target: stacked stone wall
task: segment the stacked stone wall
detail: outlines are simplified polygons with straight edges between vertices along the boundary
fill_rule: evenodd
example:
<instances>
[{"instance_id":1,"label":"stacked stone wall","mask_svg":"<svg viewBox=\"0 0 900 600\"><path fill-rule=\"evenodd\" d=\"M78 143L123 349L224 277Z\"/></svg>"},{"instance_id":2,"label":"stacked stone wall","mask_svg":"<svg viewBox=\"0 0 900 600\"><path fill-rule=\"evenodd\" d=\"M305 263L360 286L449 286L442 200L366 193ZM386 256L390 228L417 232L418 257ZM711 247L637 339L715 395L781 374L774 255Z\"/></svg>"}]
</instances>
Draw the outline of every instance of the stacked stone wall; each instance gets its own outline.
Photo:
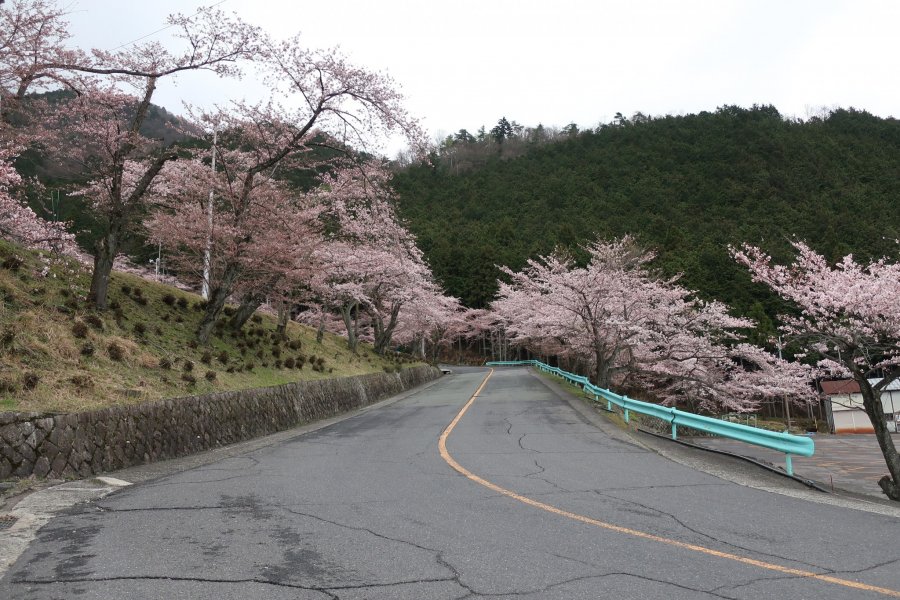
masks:
<instances>
[{"instance_id":1,"label":"stacked stone wall","mask_svg":"<svg viewBox=\"0 0 900 600\"><path fill-rule=\"evenodd\" d=\"M403 370L399 373L381 373L352 377L300 382L271 387L217 393L125 406L118 406L72 414L0 413L0 479L16 476L86 477L99 473L189 454L258 437L360 408L439 377L440 371L432 367L422 366Z\"/></svg>"}]
</instances>

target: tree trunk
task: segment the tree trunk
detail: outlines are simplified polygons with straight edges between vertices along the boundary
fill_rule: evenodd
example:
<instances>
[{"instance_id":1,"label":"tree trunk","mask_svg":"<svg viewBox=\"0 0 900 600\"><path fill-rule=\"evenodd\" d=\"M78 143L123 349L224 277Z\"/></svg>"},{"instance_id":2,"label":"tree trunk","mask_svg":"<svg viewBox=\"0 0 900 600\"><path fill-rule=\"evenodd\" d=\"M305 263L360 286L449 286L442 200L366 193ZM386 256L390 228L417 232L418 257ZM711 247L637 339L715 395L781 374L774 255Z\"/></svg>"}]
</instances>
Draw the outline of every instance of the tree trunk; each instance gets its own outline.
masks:
<instances>
[{"instance_id":1,"label":"tree trunk","mask_svg":"<svg viewBox=\"0 0 900 600\"><path fill-rule=\"evenodd\" d=\"M341 313L347 332L349 349L355 354L357 351L358 339L356 333L356 329L354 324L353 311L356 306L356 302L346 303L341 307Z\"/></svg>"},{"instance_id":2,"label":"tree trunk","mask_svg":"<svg viewBox=\"0 0 900 600\"><path fill-rule=\"evenodd\" d=\"M322 312L317 330L316 337L316 343L321 344L323 340L325 329L325 314L326 313Z\"/></svg>"},{"instance_id":3,"label":"tree trunk","mask_svg":"<svg viewBox=\"0 0 900 600\"><path fill-rule=\"evenodd\" d=\"M884 493L892 500L900 501L900 457L894 445L893 440L886 424L881 397L881 392L875 390L861 373L854 373L854 378L860 386L865 410L873 425L877 439L890 474L883 477L878 482Z\"/></svg>"},{"instance_id":4,"label":"tree trunk","mask_svg":"<svg viewBox=\"0 0 900 600\"><path fill-rule=\"evenodd\" d=\"M113 217L110 222L109 229L103 237L99 240L95 246L94 266L92 276L89 300L97 310L106 310L108 303L108 294L112 267L119 248L122 226L121 218Z\"/></svg>"},{"instance_id":5,"label":"tree trunk","mask_svg":"<svg viewBox=\"0 0 900 600\"><path fill-rule=\"evenodd\" d=\"M286 333L286 329L289 319L291 310L288 304L283 301L279 303L276 331L280 336L284 336Z\"/></svg>"},{"instance_id":6,"label":"tree trunk","mask_svg":"<svg viewBox=\"0 0 900 600\"><path fill-rule=\"evenodd\" d=\"M230 328L235 331L240 331L241 329L262 304L262 300L254 294L246 294L242 299L240 304L235 313L229 321Z\"/></svg>"},{"instance_id":7,"label":"tree trunk","mask_svg":"<svg viewBox=\"0 0 900 600\"><path fill-rule=\"evenodd\" d=\"M601 350L595 350L595 384L599 387L609 389L609 363L605 358Z\"/></svg>"},{"instance_id":8,"label":"tree trunk","mask_svg":"<svg viewBox=\"0 0 900 600\"><path fill-rule=\"evenodd\" d=\"M196 336L199 343L207 344L216 321L223 311L226 302L231 293L234 283L238 276L238 267L234 265L230 264L226 266L218 285L210 290L210 297L206 307L206 310L198 328Z\"/></svg>"},{"instance_id":9,"label":"tree trunk","mask_svg":"<svg viewBox=\"0 0 900 600\"><path fill-rule=\"evenodd\" d=\"M391 309L388 324L385 326L381 317L377 314L373 314L373 321L375 325L375 352L382 355L389 345L394 331L398 322L398 317L401 306L399 303L393 303Z\"/></svg>"}]
</instances>

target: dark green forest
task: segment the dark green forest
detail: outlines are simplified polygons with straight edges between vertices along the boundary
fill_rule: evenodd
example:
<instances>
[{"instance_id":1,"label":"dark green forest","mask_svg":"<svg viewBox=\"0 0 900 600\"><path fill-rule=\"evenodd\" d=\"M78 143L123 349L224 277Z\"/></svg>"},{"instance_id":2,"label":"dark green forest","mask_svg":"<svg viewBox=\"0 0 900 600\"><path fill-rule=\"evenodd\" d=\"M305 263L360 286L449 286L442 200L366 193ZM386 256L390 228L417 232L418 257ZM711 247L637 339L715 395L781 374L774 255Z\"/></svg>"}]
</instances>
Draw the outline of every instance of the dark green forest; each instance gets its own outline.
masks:
<instances>
[{"instance_id":1,"label":"dark green forest","mask_svg":"<svg viewBox=\"0 0 900 600\"><path fill-rule=\"evenodd\" d=\"M488 305L496 290L497 264L519 269L527 259L563 246L578 255L578 246L598 236L608 238L630 234L659 253L655 266L666 275L683 274L682 284L702 297L723 300L739 313L762 319L779 313L777 301L730 259L727 246L745 241L760 245L781 261L791 258L789 239L802 239L832 260L851 253L862 259L897 254L900 231L900 121L879 118L863 111L841 109L804 121L786 119L771 105L747 109L727 105L715 111L683 116L621 118L590 131L571 132L548 144L530 139L457 135L432 155L432 163L408 167L396 174L394 184L400 198L402 216L407 219L434 271L449 293L475 308ZM507 151L517 141L516 152Z\"/></svg>"}]
</instances>

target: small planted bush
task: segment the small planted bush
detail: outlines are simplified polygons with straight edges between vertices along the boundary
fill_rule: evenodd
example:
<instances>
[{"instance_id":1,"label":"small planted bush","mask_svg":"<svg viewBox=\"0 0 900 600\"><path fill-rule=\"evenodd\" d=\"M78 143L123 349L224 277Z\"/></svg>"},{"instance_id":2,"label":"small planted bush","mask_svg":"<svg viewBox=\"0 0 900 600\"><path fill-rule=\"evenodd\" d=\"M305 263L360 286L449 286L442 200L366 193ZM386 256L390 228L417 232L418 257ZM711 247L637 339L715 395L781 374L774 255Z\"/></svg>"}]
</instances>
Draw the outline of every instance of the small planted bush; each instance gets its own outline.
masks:
<instances>
[{"instance_id":1,"label":"small planted bush","mask_svg":"<svg viewBox=\"0 0 900 600\"><path fill-rule=\"evenodd\" d=\"M202 354L200 359L202 363L206 365L210 365L212 361L212 356L211 352L207 351L206 351Z\"/></svg>"},{"instance_id":2,"label":"small planted bush","mask_svg":"<svg viewBox=\"0 0 900 600\"><path fill-rule=\"evenodd\" d=\"M290 369L294 368L296 363L294 358L290 357L289 357L284 360L284 367Z\"/></svg>"},{"instance_id":3,"label":"small planted bush","mask_svg":"<svg viewBox=\"0 0 900 600\"><path fill-rule=\"evenodd\" d=\"M193 370L194 366L194 362L188 359L186 359L183 364L183 371L187 372L191 372Z\"/></svg>"},{"instance_id":4,"label":"small planted bush","mask_svg":"<svg viewBox=\"0 0 900 600\"><path fill-rule=\"evenodd\" d=\"M84 317L84 321L93 328L98 331L103 331L104 327L104 323L100 317L94 314L89 314Z\"/></svg>"},{"instance_id":5,"label":"small planted bush","mask_svg":"<svg viewBox=\"0 0 900 600\"><path fill-rule=\"evenodd\" d=\"M229 355L226 351L222 350L218 355L217 358L220 363L224 365L227 365L229 361Z\"/></svg>"},{"instance_id":6,"label":"small planted bush","mask_svg":"<svg viewBox=\"0 0 900 600\"><path fill-rule=\"evenodd\" d=\"M167 293L163 295L161 299L163 303L169 306L173 306L176 302L176 299L174 295L170 293Z\"/></svg>"},{"instance_id":7,"label":"small planted bush","mask_svg":"<svg viewBox=\"0 0 900 600\"><path fill-rule=\"evenodd\" d=\"M294 339L296 340L290 340L289 344L288 342L288 347L293 350L298 350L302 348L302 344L301 340Z\"/></svg>"},{"instance_id":8,"label":"small planted bush","mask_svg":"<svg viewBox=\"0 0 900 600\"><path fill-rule=\"evenodd\" d=\"M207 370L204 376L206 380L210 381L214 381L215 380L217 375L215 371L211 370Z\"/></svg>"},{"instance_id":9,"label":"small planted bush","mask_svg":"<svg viewBox=\"0 0 900 600\"><path fill-rule=\"evenodd\" d=\"M119 344L113 342L108 345L107 350L107 354L110 359L118 362L124 359L125 351Z\"/></svg>"},{"instance_id":10,"label":"small planted bush","mask_svg":"<svg viewBox=\"0 0 900 600\"><path fill-rule=\"evenodd\" d=\"M84 390L91 389L93 388L93 381L91 377L87 375L73 375L70 380L71 382L76 388Z\"/></svg>"},{"instance_id":11,"label":"small planted bush","mask_svg":"<svg viewBox=\"0 0 900 600\"><path fill-rule=\"evenodd\" d=\"M134 324L133 330L136 335L140 337L144 336L146 333L146 326L142 323L139 322Z\"/></svg>"},{"instance_id":12,"label":"small planted bush","mask_svg":"<svg viewBox=\"0 0 900 600\"><path fill-rule=\"evenodd\" d=\"M196 383L196 378L191 374L187 372L183 372L181 376L181 380L187 382L188 384L192 384Z\"/></svg>"},{"instance_id":13,"label":"small planted bush","mask_svg":"<svg viewBox=\"0 0 900 600\"><path fill-rule=\"evenodd\" d=\"M25 390L32 390L37 387L40 381L40 378L38 374L33 372L28 372L23 375L22 380L22 388Z\"/></svg>"},{"instance_id":14,"label":"small planted bush","mask_svg":"<svg viewBox=\"0 0 900 600\"><path fill-rule=\"evenodd\" d=\"M88 333L88 326L84 322L80 321L76 321L72 326L72 334L75 338L79 339L83 339L87 337Z\"/></svg>"},{"instance_id":15,"label":"small planted bush","mask_svg":"<svg viewBox=\"0 0 900 600\"><path fill-rule=\"evenodd\" d=\"M176 304L179 308L184 309L188 308L188 301L185 297L181 297L177 299Z\"/></svg>"},{"instance_id":16,"label":"small planted bush","mask_svg":"<svg viewBox=\"0 0 900 600\"><path fill-rule=\"evenodd\" d=\"M13 379L4 377L5 378L0 378L0 393L14 393L18 391L19 387L17 382Z\"/></svg>"},{"instance_id":17,"label":"small planted bush","mask_svg":"<svg viewBox=\"0 0 900 600\"><path fill-rule=\"evenodd\" d=\"M80 349L80 353L82 356L89 357L94 355L95 351L94 346L90 343L85 343Z\"/></svg>"},{"instance_id":18,"label":"small planted bush","mask_svg":"<svg viewBox=\"0 0 900 600\"><path fill-rule=\"evenodd\" d=\"M23 260L16 256L10 255L11 256L6 256L0 264L3 268L12 272L18 272L23 264Z\"/></svg>"}]
</instances>

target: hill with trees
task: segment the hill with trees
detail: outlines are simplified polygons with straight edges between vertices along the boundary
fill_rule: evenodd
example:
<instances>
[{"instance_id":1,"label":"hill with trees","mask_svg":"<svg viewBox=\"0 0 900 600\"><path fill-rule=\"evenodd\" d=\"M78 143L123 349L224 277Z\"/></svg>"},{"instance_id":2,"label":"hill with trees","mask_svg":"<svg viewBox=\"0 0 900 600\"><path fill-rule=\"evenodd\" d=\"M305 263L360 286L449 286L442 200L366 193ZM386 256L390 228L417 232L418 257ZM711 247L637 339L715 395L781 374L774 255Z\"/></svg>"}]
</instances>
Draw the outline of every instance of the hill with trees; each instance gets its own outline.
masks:
<instances>
[{"instance_id":1,"label":"hill with trees","mask_svg":"<svg viewBox=\"0 0 900 600\"><path fill-rule=\"evenodd\" d=\"M852 109L840 109L803 121L784 118L773 106L723 107L714 112L653 118L638 114L580 133L571 125L561 132L501 126L482 136L452 135L432 155L431 164L412 166L395 174L394 182L404 215L439 280L468 306L487 307L496 292L500 264L519 270L527 259L563 246L585 262L578 246L600 237L609 239L629 234L659 254L653 265L668 275L683 273L681 284L705 297L723 300L741 313L765 321L781 309L780 301L762 286L752 284L748 273L729 256L728 246L748 242L760 245L780 260L791 256L793 238L805 241L832 261L851 252L864 259L896 253L900 229L900 213L895 209L900 185L900 122Z\"/></svg>"}]
</instances>

